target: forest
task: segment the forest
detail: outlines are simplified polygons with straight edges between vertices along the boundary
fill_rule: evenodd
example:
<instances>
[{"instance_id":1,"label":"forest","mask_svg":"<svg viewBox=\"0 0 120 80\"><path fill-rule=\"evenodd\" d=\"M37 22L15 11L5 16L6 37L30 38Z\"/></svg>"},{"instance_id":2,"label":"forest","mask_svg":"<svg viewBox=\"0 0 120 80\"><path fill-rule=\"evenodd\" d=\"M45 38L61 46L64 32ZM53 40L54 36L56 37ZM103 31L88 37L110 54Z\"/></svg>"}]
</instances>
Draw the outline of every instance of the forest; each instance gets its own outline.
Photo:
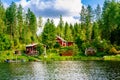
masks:
<instances>
[{"instance_id":1,"label":"forest","mask_svg":"<svg viewBox=\"0 0 120 80\"><path fill-rule=\"evenodd\" d=\"M119 51L116 50L120 50L120 2L116 2L115 0L105 0L103 7L102 7L98 4L96 8L94 10L90 5L86 6L82 6L82 8L80 12L80 16L79 23L71 24L63 21L62 16L63 15L59 15L60 17L59 23L57 26L54 24L54 20L52 20L48 19L44 25L42 25L42 16L40 16L38 22L36 16L29 8L26 13L20 4L18 7L13 1L10 6L5 9L2 2L0 1L0 49L0 54L2 55L3 52L7 51L20 50L24 52L25 48L25 45L33 43L39 43L38 47L39 55L40 55L44 52L44 48L42 44L46 45L47 47L47 54L54 53L59 54L60 50L72 49L73 50L75 54L73 55L78 56L84 55L85 49L89 47L96 49L97 53L94 55L100 57L102 56L114 54L119 54ZM56 42L56 35L60 36L67 41L73 41L75 44L73 46L67 47L62 47L57 43ZM39 35L36 34L38 28L41 28L42 26L43 30L41 34Z\"/></svg>"}]
</instances>

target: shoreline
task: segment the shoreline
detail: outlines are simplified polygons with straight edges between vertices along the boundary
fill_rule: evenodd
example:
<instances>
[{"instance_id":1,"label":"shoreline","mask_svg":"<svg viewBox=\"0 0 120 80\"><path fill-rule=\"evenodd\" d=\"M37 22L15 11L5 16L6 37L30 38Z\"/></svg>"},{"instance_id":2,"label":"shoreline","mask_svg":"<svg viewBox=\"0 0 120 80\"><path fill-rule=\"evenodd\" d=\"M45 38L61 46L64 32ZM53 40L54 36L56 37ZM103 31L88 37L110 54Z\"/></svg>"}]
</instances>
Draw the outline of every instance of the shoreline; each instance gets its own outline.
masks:
<instances>
[{"instance_id":1,"label":"shoreline","mask_svg":"<svg viewBox=\"0 0 120 80\"><path fill-rule=\"evenodd\" d=\"M9 59L9 61L0 61L0 63L5 63L3 62L8 63L13 63L18 62L16 63L23 62L35 62L48 61L120 61L120 58L116 58L112 56L112 59L111 56L97 57L91 56L93 57L89 56L84 57L86 56L79 56L81 57L75 56L64 56L60 57L62 56L57 56L57 58L55 57L48 57L46 58L42 57L38 59L39 58L36 58L32 60L28 59L28 60L21 59L15 60ZM108 59L108 57L109 57L109 58Z\"/></svg>"}]
</instances>

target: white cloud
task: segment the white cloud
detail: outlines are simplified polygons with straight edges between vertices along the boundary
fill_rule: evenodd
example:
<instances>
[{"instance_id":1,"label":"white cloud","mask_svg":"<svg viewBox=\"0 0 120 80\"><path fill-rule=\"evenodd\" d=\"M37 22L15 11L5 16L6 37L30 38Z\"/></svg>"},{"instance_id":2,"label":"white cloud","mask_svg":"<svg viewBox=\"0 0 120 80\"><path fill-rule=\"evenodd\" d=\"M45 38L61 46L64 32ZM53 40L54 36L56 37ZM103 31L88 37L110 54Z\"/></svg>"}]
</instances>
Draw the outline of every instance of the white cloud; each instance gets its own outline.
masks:
<instances>
[{"instance_id":1,"label":"white cloud","mask_svg":"<svg viewBox=\"0 0 120 80\"><path fill-rule=\"evenodd\" d=\"M78 15L81 9L81 7L82 5L80 0L73 0L75 1L71 0L67 1L69 0L56 0L55 5L56 8L59 9L64 9L69 11L71 15Z\"/></svg>"},{"instance_id":2,"label":"white cloud","mask_svg":"<svg viewBox=\"0 0 120 80\"><path fill-rule=\"evenodd\" d=\"M20 1L15 3L18 5L21 4L23 8L27 7L30 3L30 1L27 2L26 0L20 0Z\"/></svg>"},{"instance_id":3,"label":"white cloud","mask_svg":"<svg viewBox=\"0 0 120 80\"><path fill-rule=\"evenodd\" d=\"M37 16L42 16L44 20L43 21L45 22L47 18L53 19L55 24L57 25L59 21L59 16L61 15L63 16L63 20L66 22L67 21L68 23L72 23L79 22L79 20L77 19L72 18L75 16L79 16L80 10L81 12L81 7L82 5L81 0L28 0L30 1L24 0L20 0L22 1L17 2L17 4L21 4L22 5L24 9L31 8L31 9L36 15Z\"/></svg>"},{"instance_id":4,"label":"white cloud","mask_svg":"<svg viewBox=\"0 0 120 80\"><path fill-rule=\"evenodd\" d=\"M7 6L8 7L10 6L6 3L3 3L3 4L6 10Z\"/></svg>"}]
</instances>

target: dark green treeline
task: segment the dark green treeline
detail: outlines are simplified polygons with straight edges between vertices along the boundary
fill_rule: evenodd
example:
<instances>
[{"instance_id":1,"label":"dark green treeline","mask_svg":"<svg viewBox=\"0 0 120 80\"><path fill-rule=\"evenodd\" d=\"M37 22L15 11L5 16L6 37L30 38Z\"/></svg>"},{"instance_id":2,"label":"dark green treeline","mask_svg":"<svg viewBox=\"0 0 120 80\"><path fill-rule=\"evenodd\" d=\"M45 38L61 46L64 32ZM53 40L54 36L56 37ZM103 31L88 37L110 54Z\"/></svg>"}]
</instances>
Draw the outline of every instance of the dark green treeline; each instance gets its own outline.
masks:
<instances>
[{"instance_id":1,"label":"dark green treeline","mask_svg":"<svg viewBox=\"0 0 120 80\"><path fill-rule=\"evenodd\" d=\"M23 12L23 9L21 5L18 6L18 8L14 2L10 3L12 4L6 9L4 8L2 3L0 0L0 31L1 29L0 34L0 51L11 49L13 49L19 47L20 44L29 44L33 42L36 42L37 40L36 32L37 30L37 23L35 14L29 9L28 9L27 13Z\"/></svg>"}]
</instances>

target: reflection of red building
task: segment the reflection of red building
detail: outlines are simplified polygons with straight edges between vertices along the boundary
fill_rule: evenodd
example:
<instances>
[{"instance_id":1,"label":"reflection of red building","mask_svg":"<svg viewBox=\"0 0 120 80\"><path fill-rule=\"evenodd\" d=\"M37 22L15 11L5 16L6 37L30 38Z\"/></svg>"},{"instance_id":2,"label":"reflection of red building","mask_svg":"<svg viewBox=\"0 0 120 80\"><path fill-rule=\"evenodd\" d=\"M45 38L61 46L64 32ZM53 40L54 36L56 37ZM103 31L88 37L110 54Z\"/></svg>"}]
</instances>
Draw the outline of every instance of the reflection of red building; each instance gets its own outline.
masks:
<instances>
[{"instance_id":1,"label":"reflection of red building","mask_svg":"<svg viewBox=\"0 0 120 80\"><path fill-rule=\"evenodd\" d=\"M56 39L58 43L62 46L69 46L73 45L73 42L68 42L59 36L57 36Z\"/></svg>"},{"instance_id":2,"label":"reflection of red building","mask_svg":"<svg viewBox=\"0 0 120 80\"><path fill-rule=\"evenodd\" d=\"M26 54L31 55L36 55L37 53L37 49L36 51L37 44L28 44L30 45L26 45Z\"/></svg>"}]
</instances>

